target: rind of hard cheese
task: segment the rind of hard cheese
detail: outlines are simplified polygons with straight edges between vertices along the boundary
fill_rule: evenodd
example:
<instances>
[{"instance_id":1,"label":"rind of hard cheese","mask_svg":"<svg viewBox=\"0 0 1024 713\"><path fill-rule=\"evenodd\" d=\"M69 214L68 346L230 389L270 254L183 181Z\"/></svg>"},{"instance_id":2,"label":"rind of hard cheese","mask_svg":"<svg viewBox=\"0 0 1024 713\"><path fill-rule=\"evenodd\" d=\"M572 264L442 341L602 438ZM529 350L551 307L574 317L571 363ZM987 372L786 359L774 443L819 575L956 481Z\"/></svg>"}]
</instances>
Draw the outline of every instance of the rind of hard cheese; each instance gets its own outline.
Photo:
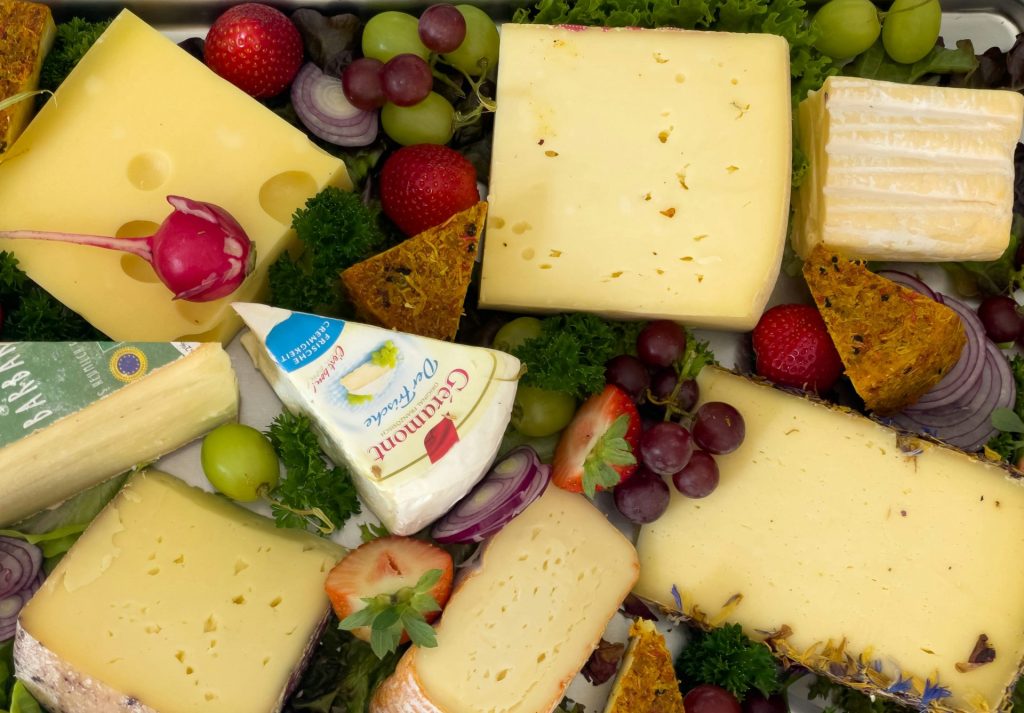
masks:
<instances>
[{"instance_id":1,"label":"rind of hard cheese","mask_svg":"<svg viewBox=\"0 0 1024 713\"><path fill-rule=\"evenodd\" d=\"M746 422L746 439L737 451L718 458L722 481L713 496L697 502L674 495L667 511L657 522L643 526L637 543L643 570L635 592L710 627L735 622L752 638L767 641L778 656L859 689L935 710L983 713L1003 708L1024 655L1024 569L1024 483L1001 468L949 448L903 436L856 413L831 408L716 369L705 369L698 379L703 399L737 404ZM968 665L983 633L996 653L995 660L978 666Z\"/></svg>"},{"instance_id":2,"label":"rind of hard cheese","mask_svg":"<svg viewBox=\"0 0 1024 713\"><path fill-rule=\"evenodd\" d=\"M404 655L394 675L384 682L374 696L370 713L483 713L499 709L508 713L549 713L561 699L568 684L585 663L616 610L635 582L640 569L633 547L588 500L550 485L545 494L486 543L478 569L466 575L456 588L437 627L438 647L425 650L414 646Z\"/></svg>"},{"instance_id":3,"label":"rind of hard cheese","mask_svg":"<svg viewBox=\"0 0 1024 713\"><path fill-rule=\"evenodd\" d=\"M481 307L542 312L587 311L617 318L669 318L704 327L741 330L753 328L775 284L786 233L790 190L792 128L788 45L783 38L774 35L506 24L503 30L497 92L501 109L496 119L480 300Z\"/></svg>"},{"instance_id":4,"label":"rind of hard cheese","mask_svg":"<svg viewBox=\"0 0 1024 713\"><path fill-rule=\"evenodd\" d=\"M113 340L152 341L228 341L242 324L230 307L231 300L260 301L267 296L269 266L296 241L290 226L292 213L325 186L352 187L343 162L316 146L307 136L212 71L127 10L118 15L0 162L0 230L35 230L135 237L152 234L171 211L165 196L178 195L219 205L235 217L255 245L256 269L231 296L209 302L177 301L144 260L115 251L48 241L0 241L0 249L12 252L30 278ZM41 201L38 186L53 187Z\"/></svg>"}]
</instances>

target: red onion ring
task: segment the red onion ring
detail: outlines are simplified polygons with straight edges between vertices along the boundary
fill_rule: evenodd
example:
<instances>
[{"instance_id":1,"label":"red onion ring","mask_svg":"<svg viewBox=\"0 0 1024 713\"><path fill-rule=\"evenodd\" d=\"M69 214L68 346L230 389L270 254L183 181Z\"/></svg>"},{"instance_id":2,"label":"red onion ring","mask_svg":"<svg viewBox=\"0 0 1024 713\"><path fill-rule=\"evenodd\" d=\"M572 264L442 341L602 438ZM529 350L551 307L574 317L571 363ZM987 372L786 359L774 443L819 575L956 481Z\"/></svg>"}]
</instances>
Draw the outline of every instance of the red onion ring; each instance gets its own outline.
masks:
<instances>
[{"instance_id":1,"label":"red onion ring","mask_svg":"<svg viewBox=\"0 0 1024 713\"><path fill-rule=\"evenodd\" d=\"M42 562L42 554L39 548L24 541L8 537L0 537L0 599L3 599L30 586L41 570Z\"/></svg>"},{"instance_id":2,"label":"red onion ring","mask_svg":"<svg viewBox=\"0 0 1024 713\"><path fill-rule=\"evenodd\" d=\"M326 74L314 63L310 62L302 67L293 82L290 94L293 106L299 118L309 131L325 141L340 146L351 147L366 146L376 139L378 131L377 111L363 111L351 104L345 96L340 79Z\"/></svg>"},{"instance_id":3,"label":"red onion ring","mask_svg":"<svg viewBox=\"0 0 1024 713\"><path fill-rule=\"evenodd\" d=\"M894 270L879 270L876 274L917 292L935 301L941 302L937 294L927 284L915 277L905 272Z\"/></svg>"},{"instance_id":4,"label":"red onion ring","mask_svg":"<svg viewBox=\"0 0 1024 713\"><path fill-rule=\"evenodd\" d=\"M979 318L970 307L956 299L943 295L943 303L955 311L960 317L967 336L967 342L957 363L940 382L905 411L917 412L946 407L964 398L974 391L985 365L985 344L989 342Z\"/></svg>"}]
</instances>

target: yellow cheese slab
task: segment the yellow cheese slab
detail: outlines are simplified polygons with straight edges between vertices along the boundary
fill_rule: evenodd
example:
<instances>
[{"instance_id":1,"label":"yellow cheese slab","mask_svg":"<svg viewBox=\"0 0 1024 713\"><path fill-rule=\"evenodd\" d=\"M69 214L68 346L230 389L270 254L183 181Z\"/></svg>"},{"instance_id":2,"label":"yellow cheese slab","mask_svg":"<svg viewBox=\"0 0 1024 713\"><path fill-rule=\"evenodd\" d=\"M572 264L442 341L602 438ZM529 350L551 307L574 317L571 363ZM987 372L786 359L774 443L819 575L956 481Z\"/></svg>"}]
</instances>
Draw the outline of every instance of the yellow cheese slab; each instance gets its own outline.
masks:
<instances>
[{"instance_id":1,"label":"yellow cheese slab","mask_svg":"<svg viewBox=\"0 0 1024 713\"><path fill-rule=\"evenodd\" d=\"M32 229L133 237L151 234L171 210L164 196L174 194L220 205L236 218L257 246L257 270L232 296L206 304L175 300L145 261L119 252L54 243L0 240L0 250L13 251L31 278L114 340L228 340L242 324L228 305L235 300L257 301L265 296L267 268L295 238L290 229L291 212L327 184L351 187L343 162L316 147L305 135L224 80L127 10L118 16L0 163L0 230Z\"/></svg>"},{"instance_id":2,"label":"yellow cheese slab","mask_svg":"<svg viewBox=\"0 0 1024 713\"><path fill-rule=\"evenodd\" d=\"M272 521L163 473L149 472L135 476L90 526L21 613L15 645L16 674L47 708L71 712L128 710L143 713L271 713L278 711L297 667L314 644L329 606L323 586L327 574L344 552L337 545L304 532L277 529Z\"/></svg>"},{"instance_id":3,"label":"yellow cheese slab","mask_svg":"<svg viewBox=\"0 0 1024 713\"><path fill-rule=\"evenodd\" d=\"M621 318L670 318L705 327L742 330L755 326L778 275L788 216L792 136L788 48L781 36L657 30L560 27L508 24L502 30L494 145L480 300L484 307L533 311L588 311Z\"/></svg>"},{"instance_id":4,"label":"yellow cheese slab","mask_svg":"<svg viewBox=\"0 0 1024 713\"><path fill-rule=\"evenodd\" d=\"M927 687L933 709L970 712L996 710L1015 678L1024 653L1024 483L995 466L981 463L959 452L918 441L899 442L895 432L859 415L838 411L716 369L705 369L698 380L703 400L732 403L743 413L747 438L735 453L717 458L722 476L718 489L706 499L691 500L674 493L666 515L641 529L638 545L642 573L635 593L710 624L739 623L748 635L761 640L774 631L776 650L795 661L849 681L873 681L879 692L905 692L904 699L918 704ZM997 653L994 661L962 673L982 634Z\"/></svg>"}]
</instances>

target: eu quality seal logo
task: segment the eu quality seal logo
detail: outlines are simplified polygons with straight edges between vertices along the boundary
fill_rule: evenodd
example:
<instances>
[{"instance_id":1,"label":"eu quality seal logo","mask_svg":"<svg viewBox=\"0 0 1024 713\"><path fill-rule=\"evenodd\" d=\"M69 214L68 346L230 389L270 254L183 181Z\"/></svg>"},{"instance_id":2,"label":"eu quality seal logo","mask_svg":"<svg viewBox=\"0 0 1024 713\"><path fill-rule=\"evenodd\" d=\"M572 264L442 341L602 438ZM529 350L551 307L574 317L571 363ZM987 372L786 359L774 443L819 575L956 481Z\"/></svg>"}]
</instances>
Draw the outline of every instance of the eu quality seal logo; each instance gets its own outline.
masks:
<instances>
[{"instance_id":1,"label":"eu quality seal logo","mask_svg":"<svg viewBox=\"0 0 1024 713\"><path fill-rule=\"evenodd\" d=\"M116 350L110 358L109 366L112 375L120 381L128 383L137 380L146 374L148 364L145 352L135 347L124 347Z\"/></svg>"}]
</instances>

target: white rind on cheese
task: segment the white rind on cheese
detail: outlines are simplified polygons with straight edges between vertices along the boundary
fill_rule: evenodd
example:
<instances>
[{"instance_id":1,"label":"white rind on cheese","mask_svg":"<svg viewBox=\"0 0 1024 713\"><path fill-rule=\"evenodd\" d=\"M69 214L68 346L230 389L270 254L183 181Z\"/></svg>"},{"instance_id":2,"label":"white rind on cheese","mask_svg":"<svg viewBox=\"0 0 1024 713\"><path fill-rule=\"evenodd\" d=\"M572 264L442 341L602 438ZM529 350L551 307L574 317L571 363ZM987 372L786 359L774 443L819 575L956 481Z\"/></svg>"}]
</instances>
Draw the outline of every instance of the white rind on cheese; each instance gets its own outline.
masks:
<instances>
[{"instance_id":1,"label":"white rind on cheese","mask_svg":"<svg viewBox=\"0 0 1024 713\"><path fill-rule=\"evenodd\" d=\"M87 488L168 453L193 440L222 423L238 417L238 386L230 358L220 344L191 345L187 354L75 412L0 449L0 525L9 524L57 504ZM31 378L41 381L43 393L51 386L51 374L32 373Z\"/></svg>"},{"instance_id":2,"label":"white rind on cheese","mask_svg":"<svg viewBox=\"0 0 1024 713\"><path fill-rule=\"evenodd\" d=\"M634 584L640 570L633 547L588 500L550 485L544 495L487 542L478 569L468 574L456 588L437 627L437 648L412 647L404 656L394 675L381 684L371 704L371 713L548 713L559 703L568 684L585 663L617 609Z\"/></svg>"},{"instance_id":3,"label":"white rind on cheese","mask_svg":"<svg viewBox=\"0 0 1024 713\"><path fill-rule=\"evenodd\" d=\"M911 261L992 260L1002 254L1008 243L1013 201L1014 153L1024 119L1024 98L1017 92L905 85L848 77L830 77L821 89L800 104L798 120L800 144L809 161L809 170L795 202L793 246L804 258L820 241L853 257L878 260Z\"/></svg>"},{"instance_id":4,"label":"white rind on cheese","mask_svg":"<svg viewBox=\"0 0 1024 713\"><path fill-rule=\"evenodd\" d=\"M344 553L337 545L304 532L277 529L273 522L215 495L191 487L173 477L152 471L136 475L90 526L22 611L14 650L15 674L47 708L62 713L278 713L292 690L300 670L319 638L329 607L323 586L328 572Z\"/></svg>"},{"instance_id":5,"label":"white rind on cheese","mask_svg":"<svg viewBox=\"0 0 1024 713\"><path fill-rule=\"evenodd\" d=\"M481 307L524 311L585 311L626 319L668 318L703 327L744 330L754 327L777 280L788 221L792 138L789 56L786 40L775 35L506 24L502 30L494 145L480 297Z\"/></svg>"},{"instance_id":6,"label":"white rind on cheese","mask_svg":"<svg viewBox=\"0 0 1024 713\"><path fill-rule=\"evenodd\" d=\"M821 654L831 645L844 666L863 657L864 664L877 668L877 693L900 687L896 677L914 678L918 703L927 679L952 693L931 703L934 709L980 713L1001 709L1024 654L1024 483L997 466L979 461L957 451L915 439L903 440L892 430L852 412L841 411L714 369L705 369L698 379L702 400L733 403L744 417L747 438L736 452L716 457L722 476L714 495L697 501L674 494L666 514L641 529L637 546L642 566L636 594L711 624L740 623L748 636L763 640L768 632L791 631L778 645L795 662L843 679L842 670ZM995 660L965 673L956 667L967 662L982 633L996 651Z\"/></svg>"}]
</instances>

